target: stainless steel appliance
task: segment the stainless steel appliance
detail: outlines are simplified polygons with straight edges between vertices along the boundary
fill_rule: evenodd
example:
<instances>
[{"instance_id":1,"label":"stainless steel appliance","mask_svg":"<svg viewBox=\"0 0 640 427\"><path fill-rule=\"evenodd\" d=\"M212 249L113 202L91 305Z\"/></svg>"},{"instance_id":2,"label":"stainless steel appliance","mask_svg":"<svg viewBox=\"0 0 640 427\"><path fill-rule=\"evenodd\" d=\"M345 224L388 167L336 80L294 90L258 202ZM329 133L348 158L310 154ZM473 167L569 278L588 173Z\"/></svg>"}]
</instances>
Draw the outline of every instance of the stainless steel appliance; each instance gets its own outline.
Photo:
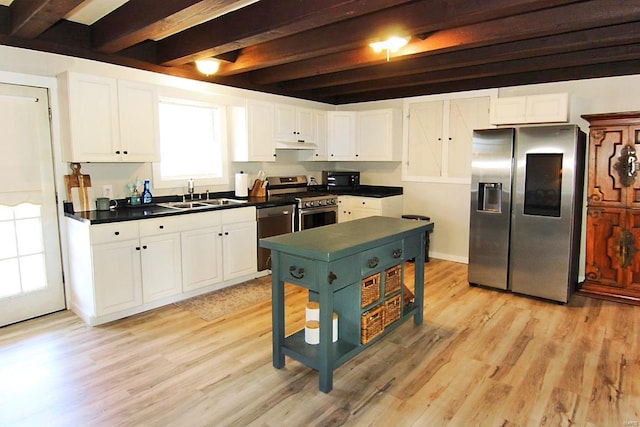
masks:
<instances>
[{"instance_id":1,"label":"stainless steel appliance","mask_svg":"<svg viewBox=\"0 0 640 427\"><path fill-rule=\"evenodd\" d=\"M476 130L473 134L473 142L468 276L471 284L498 288L560 302L567 302L578 281L578 269L584 176L586 135L575 125L545 126Z\"/></svg>"},{"instance_id":2,"label":"stainless steel appliance","mask_svg":"<svg viewBox=\"0 0 640 427\"><path fill-rule=\"evenodd\" d=\"M294 226L295 204L287 204L289 205L265 207L257 209L257 235L258 239L268 237L285 234L293 232ZM258 271L262 271L271 268L270 250L259 246L258 244L258 253L257 257Z\"/></svg>"},{"instance_id":3,"label":"stainless steel appliance","mask_svg":"<svg viewBox=\"0 0 640 427\"><path fill-rule=\"evenodd\" d=\"M360 185L360 172L354 171L322 171L322 181L324 185L326 185L328 190L350 190L357 189Z\"/></svg>"},{"instance_id":4,"label":"stainless steel appliance","mask_svg":"<svg viewBox=\"0 0 640 427\"><path fill-rule=\"evenodd\" d=\"M307 177L303 175L293 176L268 177L268 198L289 198L296 202L296 212L295 231L303 230L336 223L338 215L337 196L331 193L314 190L310 190L307 185Z\"/></svg>"}]
</instances>

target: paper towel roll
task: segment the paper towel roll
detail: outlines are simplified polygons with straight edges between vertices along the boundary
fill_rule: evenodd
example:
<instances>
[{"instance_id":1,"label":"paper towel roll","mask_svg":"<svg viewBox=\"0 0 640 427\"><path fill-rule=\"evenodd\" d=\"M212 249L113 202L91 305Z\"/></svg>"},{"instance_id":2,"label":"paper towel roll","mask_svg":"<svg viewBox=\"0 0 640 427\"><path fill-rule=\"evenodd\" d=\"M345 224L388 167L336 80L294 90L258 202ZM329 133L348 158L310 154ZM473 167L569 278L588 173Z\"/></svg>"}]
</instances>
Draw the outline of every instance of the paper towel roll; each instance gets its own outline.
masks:
<instances>
[{"instance_id":1,"label":"paper towel roll","mask_svg":"<svg viewBox=\"0 0 640 427\"><path fill-rule=\"evenodd\" d=\"M241 173L237 173L235 176L235 197L248 197L248 174Z\"/></svg>"}]
</instances>

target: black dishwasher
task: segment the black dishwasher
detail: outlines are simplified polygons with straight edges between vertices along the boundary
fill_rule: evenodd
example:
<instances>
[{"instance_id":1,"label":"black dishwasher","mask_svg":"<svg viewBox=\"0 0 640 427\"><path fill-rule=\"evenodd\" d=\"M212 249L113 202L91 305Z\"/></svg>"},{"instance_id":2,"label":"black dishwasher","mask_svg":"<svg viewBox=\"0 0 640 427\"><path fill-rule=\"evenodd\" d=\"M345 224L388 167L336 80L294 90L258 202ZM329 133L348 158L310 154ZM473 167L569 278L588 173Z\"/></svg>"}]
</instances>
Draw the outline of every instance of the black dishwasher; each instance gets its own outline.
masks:
<instances>
[{"instance_id":1,"label":"black dishwasher","mask_svg":"<svg viewBox=\"0 0 640 427\"><path fill-rule=\"evenodd\" d=\"M295 209L295 204L267 207L257 209L257 234L259 239L293 232L293 224ZM263 248L258 245L258 254L257 259L258 267L258 271L260 271L271 268L270 250Z\"/></svg>"}]
</instances>

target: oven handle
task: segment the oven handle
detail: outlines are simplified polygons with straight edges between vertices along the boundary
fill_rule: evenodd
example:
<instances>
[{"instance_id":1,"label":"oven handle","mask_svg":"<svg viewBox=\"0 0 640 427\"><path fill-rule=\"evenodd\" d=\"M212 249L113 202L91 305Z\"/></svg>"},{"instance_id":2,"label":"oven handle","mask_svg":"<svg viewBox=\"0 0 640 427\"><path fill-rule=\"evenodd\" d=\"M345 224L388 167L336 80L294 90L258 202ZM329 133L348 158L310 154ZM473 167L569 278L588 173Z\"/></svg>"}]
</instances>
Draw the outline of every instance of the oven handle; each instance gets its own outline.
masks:
<instances>
[{"instance_id":1,"label":"oven handle","mask_svg":"<svg viewBox=\"0 0 640 427\"><path fill-rule=\"evenodd\" d=\"M336 206L326 206L328 207L318 208L300 208L300 214L303 215L311 213L315 213L334 212L338 213L338 207Z\"/></svg>"}]
</instances>

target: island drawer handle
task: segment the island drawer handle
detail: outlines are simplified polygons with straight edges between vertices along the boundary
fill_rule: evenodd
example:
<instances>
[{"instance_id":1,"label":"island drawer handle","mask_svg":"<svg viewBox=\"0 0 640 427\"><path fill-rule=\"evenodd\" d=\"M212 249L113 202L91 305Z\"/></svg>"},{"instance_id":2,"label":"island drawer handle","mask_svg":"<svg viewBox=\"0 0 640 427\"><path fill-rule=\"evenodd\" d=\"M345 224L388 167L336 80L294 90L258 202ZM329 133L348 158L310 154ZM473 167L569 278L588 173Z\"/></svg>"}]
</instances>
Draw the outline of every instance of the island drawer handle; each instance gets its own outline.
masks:
<instances>
[{"instance_id":1,"label":"island drawer handle","mask_svg":"<svg viewBox=\"0 0 640 427\"><path fill-rule=\"evenodd\" d=\"M400 258L402 256L403 250L400 248L392 250L392 254L393 258Z\"/></svg>"},{"instance_id":2,"label":"island drawer handle","mask_svg":"<svg viewBox=\"0 0 640 427\"><path fill-rule=\"evenodd\" d=\"M379 258L375 256L369 259L368 258L367 264L369 268L374 268L378 265L380 260L379 259Z\"/></svg>"},{"instance_id":3,"label":"island drawer handle","mask_svg":"<svg viewBox=\"0 0 640 427\"><path fill-rule=\"evenodd\" d=\"M293 265L289 267L290 275L295 278L298 279L302 279L304 276L304 268L300 267L297 267Z\"/></svg>"},{"instance_id":4,"label":"island drawer handle","mask_svg":"<svg viewBox=\"0 0 640 427\"><path fill-rule=\"evenodd\" d=\"M335 279L336 281L337 277L331 270L328 276L328 280L329 284L332 284Z\"/></svg>"}]
</instances>

